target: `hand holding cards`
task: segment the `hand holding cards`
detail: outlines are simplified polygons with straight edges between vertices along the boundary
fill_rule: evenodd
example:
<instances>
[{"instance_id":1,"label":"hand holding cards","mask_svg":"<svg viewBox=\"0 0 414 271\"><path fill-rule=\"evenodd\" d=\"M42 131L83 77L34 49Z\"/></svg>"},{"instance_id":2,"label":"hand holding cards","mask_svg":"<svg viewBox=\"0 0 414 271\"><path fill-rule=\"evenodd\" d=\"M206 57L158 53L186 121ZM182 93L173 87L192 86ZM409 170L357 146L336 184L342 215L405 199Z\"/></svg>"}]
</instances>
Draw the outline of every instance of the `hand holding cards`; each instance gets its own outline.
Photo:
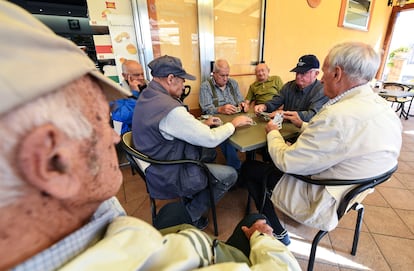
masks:
<instances>
[{"instance_id":1,"label":"hand holding cards","mask_svg":"<svg viewBox=\"0 0 414 271\"><path fill-rule=\"evenodd\" d=\"M279 112L277 112L274 117L273 119L273 123L276 125L278 125L278 128L281 129L282 129L283 115L283 113Z\"/></svg>"}]
</instances>

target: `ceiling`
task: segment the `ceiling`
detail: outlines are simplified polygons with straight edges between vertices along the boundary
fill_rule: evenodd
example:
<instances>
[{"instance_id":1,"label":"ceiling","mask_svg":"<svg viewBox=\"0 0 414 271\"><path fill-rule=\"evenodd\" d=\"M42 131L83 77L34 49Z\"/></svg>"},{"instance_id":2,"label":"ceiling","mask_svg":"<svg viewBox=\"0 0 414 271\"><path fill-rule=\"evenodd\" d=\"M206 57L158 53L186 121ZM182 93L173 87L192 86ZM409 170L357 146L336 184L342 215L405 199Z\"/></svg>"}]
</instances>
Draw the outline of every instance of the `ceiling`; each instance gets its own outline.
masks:
<instances>
[{"instance_id":1,"label":"ceiling","mask_svg":"<svg viewBox=\"0 0 414 271\"><path fill-rule=\"evenodd\" d=\"M54 15L63 16L84 17L88 17L86 0L12 0L10 1L22 7L28 11L33 14Z\"/></svg>"}]
</instances>

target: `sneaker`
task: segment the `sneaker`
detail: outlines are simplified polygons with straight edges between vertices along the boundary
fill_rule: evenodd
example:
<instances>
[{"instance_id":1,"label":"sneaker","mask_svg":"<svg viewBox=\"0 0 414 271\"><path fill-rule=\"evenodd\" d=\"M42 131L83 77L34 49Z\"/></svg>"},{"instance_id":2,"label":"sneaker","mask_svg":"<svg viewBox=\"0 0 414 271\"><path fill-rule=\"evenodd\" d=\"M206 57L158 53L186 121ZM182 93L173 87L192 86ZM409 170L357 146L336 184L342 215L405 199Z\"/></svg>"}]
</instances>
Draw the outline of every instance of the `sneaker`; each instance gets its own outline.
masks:
<instances>
[{"instance_id":1,"label":"sneaker","mask_svg":"<svg viewBox=\"0 0 414 271\"><path fill-rule=\"evenodd\" d=\"M207 217L201 217L201 218L193 222L192 225L199 229L199 230L203 230L208 226L208 222L209 222Z\"/></svg>"},{"instance_id":2,"label":"sneaker","mask_svg":"<svg viewBox=\"0 0 414 271\"><path fill-rule=\"evenodd\" d=\"M285 245L288 246L291 242L288 234L286 230L284 230L281 234L277 235L278 234L273 234L276 239L281 242Z\"/></svg>"}]
</instances>

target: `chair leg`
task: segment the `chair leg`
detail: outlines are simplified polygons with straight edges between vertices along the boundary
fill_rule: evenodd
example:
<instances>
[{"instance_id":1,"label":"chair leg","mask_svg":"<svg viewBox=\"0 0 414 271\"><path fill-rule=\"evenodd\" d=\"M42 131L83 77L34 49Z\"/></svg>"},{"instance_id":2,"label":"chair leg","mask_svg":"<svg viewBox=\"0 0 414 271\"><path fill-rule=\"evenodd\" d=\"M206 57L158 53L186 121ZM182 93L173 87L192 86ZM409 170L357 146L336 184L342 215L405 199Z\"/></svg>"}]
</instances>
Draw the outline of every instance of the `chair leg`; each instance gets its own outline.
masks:
<instances>
[{"instance_id":1,"label":"chair leg","mask_svg":"<svg viewBox=\"0 0 414 271\"><path fill-rule=\"evenodd\" d=\"M210 200L210 204L213 218L214 230L214 235L217 236L218 236L218 231L217 218L215 202L214 197L212 185L210 181L208 183L209 188Z\"/></svg>"},{"instance_id":2,"label":"chair leg","mask_svg":"<svg viewBox=\"0 0 414 271\"><path fill-rule=\"evenodd\" d=\"M315 261L316 251L319 241L329 232L320 230L314 238L312 244L311 250L309 258L307 270L310 271L314 270L313 269L314 263Z\"/></svg>"},{"instance_id":3,"label":"chair leg","mask_svg":"<svg viewBox=\"0 0 414 271\"><path fill-rule=\"evenodd\" d=\"M156 216L156 204L155 199L154 199L150 197L151 212L152 218L152 224L154 225L155 220Z\"/></svg>"},{"instance_id":4,"label":"chair leg","mask_svg":"<svg viewBox=\"0 0 414 271\"><path fill-rule=\"evenodd\" d=\"M353 245L352 246L351 255L355 256L358 244L361 226L362 226L362 221L364 213L364 207L362 204L358 204L355 208L358 212L358 213L355 230L354 233Z\"/></svg>"}]
</instances>

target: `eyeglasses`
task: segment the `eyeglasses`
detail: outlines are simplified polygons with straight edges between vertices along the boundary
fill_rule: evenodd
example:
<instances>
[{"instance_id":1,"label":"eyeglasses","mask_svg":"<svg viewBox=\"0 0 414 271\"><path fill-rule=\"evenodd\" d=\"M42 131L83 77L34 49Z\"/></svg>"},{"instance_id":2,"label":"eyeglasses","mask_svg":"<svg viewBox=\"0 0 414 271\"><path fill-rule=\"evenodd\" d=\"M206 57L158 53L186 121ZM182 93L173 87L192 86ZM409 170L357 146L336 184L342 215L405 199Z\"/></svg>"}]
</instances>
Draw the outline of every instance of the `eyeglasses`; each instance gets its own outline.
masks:
<instances>
[{"instance_id":1,"label":"eyeglasses","mask_svg":"<svg viewBox=\"0 0 414 271\"><path fill-rule=\"evenodd\" d=\"M144 77L144 73L136 73L134 74L129 74L130 76L135 78L140 77Z\"/></svg>"}]
</instances>

